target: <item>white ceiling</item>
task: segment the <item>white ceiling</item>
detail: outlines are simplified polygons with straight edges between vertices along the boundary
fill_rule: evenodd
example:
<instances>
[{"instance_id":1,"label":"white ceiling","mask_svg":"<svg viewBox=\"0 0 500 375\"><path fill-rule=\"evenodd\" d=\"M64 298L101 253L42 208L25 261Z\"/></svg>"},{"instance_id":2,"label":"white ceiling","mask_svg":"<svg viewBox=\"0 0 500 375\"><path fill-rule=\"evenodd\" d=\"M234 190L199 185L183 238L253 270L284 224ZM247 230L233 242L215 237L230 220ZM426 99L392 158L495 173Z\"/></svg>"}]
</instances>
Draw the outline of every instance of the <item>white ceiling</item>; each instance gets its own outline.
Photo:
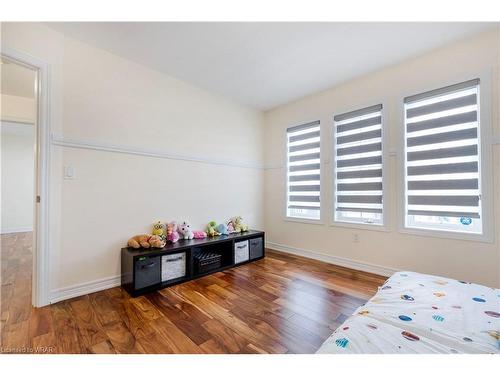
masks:
<instances>
[{"instance_id":1,"label":"white ceiling","mask_svg":"<svg viewBox=\"0 0 500 375\"><path fill-rule=\"evenodd\" d=\"M119 23L48 23L49 26L65 34L193 84L231 98L239 102L261 110L266 110L370 72L396 63L451 42L485 30L497 24L490 23L174 23L170 22L158 23L131 22Z\"/></svg>"},{"instance_id":2,"label":"white ceiling","mask_svg":"<svg viewBox=\"0 0 500 375\"><path fill-rule=\"evenodd\" d=\"M34 98L36 73L30 69L12 62L0 59L1 64L0 68L1 72L1 79L0 92L3 94L19 96L29 98Z\"/></svg>"}]
</instances>

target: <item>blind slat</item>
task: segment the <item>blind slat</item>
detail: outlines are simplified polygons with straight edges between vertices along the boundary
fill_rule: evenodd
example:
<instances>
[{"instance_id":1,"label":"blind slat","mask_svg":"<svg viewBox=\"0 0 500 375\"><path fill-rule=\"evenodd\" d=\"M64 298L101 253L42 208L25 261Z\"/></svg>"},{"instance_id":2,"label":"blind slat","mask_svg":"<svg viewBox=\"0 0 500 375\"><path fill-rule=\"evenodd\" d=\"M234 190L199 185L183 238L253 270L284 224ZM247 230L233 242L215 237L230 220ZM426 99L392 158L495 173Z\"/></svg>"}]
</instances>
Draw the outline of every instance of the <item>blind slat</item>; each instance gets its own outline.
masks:
<instances>
[{"instance_id":1,"label":"blind slat","mask_svg":"<svg viewBox=\"0 0 500 375\"><path fill-rule=\"evenodd\" d=\"M407 147L433 144L439 143L477 138L477 128L470 128L461 130L442 133L433 134L424 136L408 138L407 141Z\"/></svg>"},{"instance_id":2,"label":"blind slat","mask_svg":"<svg viewBox=\"0 0 500 375\"><path fill-rule=\"evenodd\" d=\"M478 172L478 162L466 162L464 163L444 164L432 165L420 166L408 167L407 172L409 176L424 175L444 174L463 173L469 173Z\"/></svg>"},{"instance_id":3,"label":"blind slat","mask_svg":"<svg viewBox=\"0 0 500 375\"><path fill-rule=\"evenodd\" d=\"M300 209L315 210L319 211L320 209L321 208L317 206L313 206L304 204L299 205L295 204L293 205L289 205L288 208L291 209Z\"/></svg>"},{"instance_id":4,"label":"blind slat","mask_svg":"<svg viewBox=\"0 0 500 375\"><path fill-rule=\"evenodd\" d=\"M372 156L374 157L354 158L356 159L338 160L337 163L337 167L340 168L345 167L360 166L376 164L381 164L382 162L382 156Z\"/></svg>"},{"instance_id":5,"label":"blind slat","mask_svg":"<svg viewBox=\"0 0 500 375\"><path fill-rule=\"evenodd\" d=\"M376 105L357 110L334 116L334 122L338 122L352 118L354 118L373 113L378 112L382 110L382 106L383 105L380 104Z\"/></svg>"},{"instance_id":6,"label":"blind slat","mask_svg":"<svg viewBox=\"0 0 500 375\"><path fill-rule=\"evenodd\" d=\"M449 148L445 148L433 150L420 151L414 152L408 152L407 157L407 161L415 161L433 159L437 159L455 157L469 156L473 156L478 154L478 145L468 145L470 146L465 146Z\"/></svg>"},{"instance_id":7,"label":"blind slat","mask_svg":"<svg viewBox=\"0 0 500 375\"><path fill-rule=\"evenodd\" d=\"M310 174L312 175L293 176L289 176L289 181L292 182L314 181L319 181L320 179L320 174Z\"/></svg>"},{"instance_id":8,"label":"blind slat","mask_svg":"<svg viewBox=\"0 0 500 375\"><path fill-rule=\"evenodd\" d=\"M338 195L337 198L337 202L340 203L362 203L373 204L382 203L382 195Z\"/></svg>"},{"instance_id":9,"label":"blind slat","mask_svg":"<svg viewBox=\"0 0 500 375\"><path fill-rule=\"evenodd\" d=\"M449 126L462 124L469 123L477 121L477 111L472 111L470 112L462 113L433 119L422 121L410 123L407 124L407 132L409 133L417 131L426 130Z\"/></svg>"},{"instance_id":10,"label":"blind slat","mask_svg":"<svg viewBox=\"0 0 500 375\"><path fill-rule=\"evenodd\" d=\"M357 212L376 213L382 213L382 209L372 208L368 208L350 207L337 207L336 209L337 211L352 212Z\"/></svg>"},{"instance_id":11,"label":"blind slat","mask_svg":"<svg viewBox=\"0 0 500 375\"><path fill-rule=\"evenodd\" d=\"M375 130L346 136L341 136L337 137L337 144L342 144L359 141L377 138L381 137L382 133L381 129L377 129L379 130Z\"/></svg>"},{"instance_id":12,"label":"blind slat","mask_svg":"<svg viewBox=\"0 0 500 375\"><path fill-rule=\"evenodd\" d=\"M337 130L338 133L342 133L342 132L361 129L365 127L377 125L380 125L382 120L381 115L376 117L356 121L340 125L338 125Z\"/></svg>"},{"instance_id":13,"label":"blind slat","mask_svg":"<svg viewBox=\"0 0 500 375\"><path fill-rule=\"evenodd\" d=\"M478 179L461 179L459 180L441 180L419 181L408 181L408 190L461 190L468 189L466 190L474 189L478 189Z\"/></svg>"},{"instance_id":14,"label":"blind slat","mask_svg":"<svg viewBox=\"0 0 500 375\"><path fill-rule=\"evenodd\" d=\"M290 145L289 150L290 154L292 152L303 151L318 148L320 148L320 142L312 142L314 143L309 143L301 145L291 146Z\"/></svg>"},{"instance_id":15,"label":"blind slat","mask_svg":"<svg viewBox=\"0 0 500 375\"><path fill-rule=\"evenodd\" d=\"M287 133L291 133L301 131L312 128L317 127L320 125L320 121L314 121L312 122L295 126L287 128Z\"/></svg>"},{"instance_id":16,"label":"blind slat","mask_svg":"<svg viewBox=\"0 0 500 375\"><path fill-rule=\"evenodd\" d=\"M475 207L479 205L479 196L447 196L443 195L437 196L430 196L408 195L408 204L415 205L425 205L448 206L471 206Z\"/></svg>"},{"instance_id":17,"label":"blind slat","mask_svg":"<svg viewBox=\"0 0 500 375\"><path fill-rule=\"evenodd\" d=\"M354 183L350 184L342 183L337 184L337 190L340 191L378 191L382 190L382 183L380 182L373 182L371 183Z\"/></svg>"},{"instance_id":18,"label":"blind slat","mask_svg":"<svg viewBox=\"0 0 500 375\"><path fill-rule=\"evenodd\" d=\"M418 94L407 97L404 99L404 103L407 104L439 96L472 88L479 85L480 81L478 78L471 80L452 85L437 89Z\"/></svg>"},{"instance_id":19,"label":"blind slat","mask_svg":"<svg viewBox=\"0 0 500 375\"><path fill-rule=\"evenodd\" d=\"M309 139L318 137L320 136L320 132L318 129L318 131L303 134L299 135L291 136L290 135L289 142L295 142Z\"/></svg>"},{"instance_id":20,"label":"blind slat","mask_svg":"<svg viewBox=\"0 0 500 375\"><path fill-rule=\"evenodd\" d=\"M320 197L318 196L304 196L290 195L289 197L289 201L292 202L320 202Z\"/></svg>"},{"instance_id":21,"label":"blind slat","mask_svg":"<svg viewBox=\"0 0 500 375\"><path fill-rule=\"evenodd\" d=\"M376 143L372 143L364 145L358 146L354 146L337 149L337 156L342 156L355 154L367 152L380 151L382 150L382 144L383 143L380 142Z\"/></svg>"},{"instance_id":22,"label":"blind slat","mask_svg":"<svg viewBox=\"0 0 500 375\"><path fill-rule=\"evenodd\" d=\"M362 170L353 171L337 172L337 179L340 180L346 179L361 178L373 178L382 177L382 171L381 167L376 169Z\"/></svg>"},{"instance_id":23,"label":"blind slat","mask_svg":"<svg viewBox=\"0 0 500 375\"><path fill-rule=\"evenodd\" d=\"M315 191L319 192L320 190L320 185L298 185L296 186L290 186L290 191L293 192L310 192Z\"/></svg>"},{"instance_id":24,"label":"blind slat","mask_svg":"<svg viewBox=\"0 0 500 375\"><path fill-rule=\"evenodd\" d=\"M319 173L320 168L320 164L318 163L314 163L316 164L311 164L295 166L290 166L289 169L290 173L291 172L307 171L318 170Z\"/></svg>"},{"instance_id":25,"label":"blind slat","mask_svg":"<svg viewBox=\"0 0 500 375\"><path fill-rule=\"evenodd\" d=\"M318 152L319 153L303 154L304 155L291 156L289 159L290 162L303 161L318 159L320 158L320 153Z\"/></svg>"},{"instance_id":26,"label":"blind slat","mask_svg":"<svg viewBox=\"0 0 500 375\"><path fill-rule=\"evenodd\" d=\"M463 107L477 104L477 94L472 94L470 95L464 96L435 103L427 105L417 107L413 108L407 110L407 118L410 118L434 113L449 110L455 109Z\"/></svg>"},{"instance_id":27,"label":"blind slat","mask_svg":"<svg viewBox=\"0 0 500 375\"><path fill-rule=\"evenodd\" d=\"M408 210L408 214L411 215L432 216L456 217L461 217L480 218L480 215L476 212L464 212L444 211L440 211L420 210Z\"/></svg>"}]
</instances>

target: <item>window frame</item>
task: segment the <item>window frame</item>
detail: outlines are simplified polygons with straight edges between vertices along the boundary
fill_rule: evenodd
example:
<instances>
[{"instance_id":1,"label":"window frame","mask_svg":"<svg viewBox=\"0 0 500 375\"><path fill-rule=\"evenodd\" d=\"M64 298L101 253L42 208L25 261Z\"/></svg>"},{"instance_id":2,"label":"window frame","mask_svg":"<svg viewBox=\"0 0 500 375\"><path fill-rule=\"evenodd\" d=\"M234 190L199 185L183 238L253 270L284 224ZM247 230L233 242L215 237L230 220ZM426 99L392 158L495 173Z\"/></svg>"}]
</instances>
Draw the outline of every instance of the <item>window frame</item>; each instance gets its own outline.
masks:
<instances>
[{"instance_id":1,"label":"window frame","mask_svg":"<svg viewBox=\"0 0 500 375\"><path fill-rule=\"evenodd\" d=\"M492 96L491 77L490 71L473 74L467 74L446 79L413 87L400 94L398 98L398 139L397 152L398 176L397 180L399 191L398 198L398 229L400 233L420 236L493 243L494 239L494 216L492 183L493 179L493 172L491 158L492 147L491 128L491 100ZM479 136L479 145L480 167L479 174L481 190L482 222L483 233L454 232L445 230L410 227L406 226L406 159L405 108L404 101L406 97L465 82L474 79L479 79Z\"/></svg>"},{"instance_id":2,"label":"window frame","mask_svg":"<svg viewBox=\"0 0 500 375\"><path fill-rule=\"evenodd\" d=\"M323 214L324 206L322 182L323 178L323 147L324 143L322 133L323 135L323 127L322 125L323 121L318 115L317 118L298 122L291 125L287 125L284 130L284 166L283 170L284 182L284 190L283 219L284 221L317 225L324 225L323 218ZM288 197L289 191L288 168L288 129L305 124L312 123L315 122L319 122L320 134L320 202L319 219L312 219L296 217L288 215Z\"/></svg>"},{"instance_id":3,"label":"window frame","mask_svg":"<svg viewBox=\"0 0 500 375\"><path fill-rule=\"evenodd\" d=\"M330 221L330 226L337 227L351 228L356 229L389 232L389 217L388 212L389 208L388 195L389 197L388 169L387 165L390 161L389 158L388 127L387 104L388 100L384 98L381 100L373 100L369 102L360 104L354 106L342 107L330 115L330 124L329 128L331 133L329 137L330 147L330 156L331 166L329 169L331 185L330 190L331 203L329 207L331 211L329 215ZM382 105L381 113L382 129L382 224L360 223L336 220L335 216L336 202L336 149L335 145L336 129L334 118L335 115L342 114L374 106L376 105Z\"/></svg>"}]
</instances>

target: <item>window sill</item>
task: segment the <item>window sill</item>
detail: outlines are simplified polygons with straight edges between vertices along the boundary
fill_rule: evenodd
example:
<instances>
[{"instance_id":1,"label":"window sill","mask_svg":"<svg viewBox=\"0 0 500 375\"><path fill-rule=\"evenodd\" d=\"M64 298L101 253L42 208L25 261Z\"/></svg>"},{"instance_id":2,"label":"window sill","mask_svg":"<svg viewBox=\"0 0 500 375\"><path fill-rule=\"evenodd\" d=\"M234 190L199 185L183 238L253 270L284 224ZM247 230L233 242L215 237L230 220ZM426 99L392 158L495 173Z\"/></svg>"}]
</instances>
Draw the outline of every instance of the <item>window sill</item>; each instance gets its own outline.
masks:
<instances>
[{"instance_id":1,"label":"window sill","mask_svg":"<svg viewBox=\"0 0 500 375\"><path fill-rule=\"evenodd\" d=\"M338 227L354 229L365 230L373 231L386 232L390 232L390 231L386 226L382 225L363 224L361 223L353 223L345 222L333 221L330 223L330 227Z\"/></svg>"},{"instance_id":2,"label":"window sill","mask_svg":"<svg viewBox=\"0 0 500 375\"><path fill-rule=\"evenodd\" d=\"M297 218L289 217L284 217L283 220L285 221L299 223L307 224L320 225L324 225L324 222L320 220L306 219Z\"/></svg>"},{"instance_id":3,"label":"window sill","mask_svg":"<svg viewBox=\"0 0 500 375\"><path fill-rule=\"evenodd\" d=\"M484 234L460 233L440 230L429 230L417 228L411 228L403 227L399 229L399 232L403 234L420 236L425 237L432 237L445 239L452 240L463 240L476 242L491 243L495 242L492 237Z\"/></svg>"}]
</instances>

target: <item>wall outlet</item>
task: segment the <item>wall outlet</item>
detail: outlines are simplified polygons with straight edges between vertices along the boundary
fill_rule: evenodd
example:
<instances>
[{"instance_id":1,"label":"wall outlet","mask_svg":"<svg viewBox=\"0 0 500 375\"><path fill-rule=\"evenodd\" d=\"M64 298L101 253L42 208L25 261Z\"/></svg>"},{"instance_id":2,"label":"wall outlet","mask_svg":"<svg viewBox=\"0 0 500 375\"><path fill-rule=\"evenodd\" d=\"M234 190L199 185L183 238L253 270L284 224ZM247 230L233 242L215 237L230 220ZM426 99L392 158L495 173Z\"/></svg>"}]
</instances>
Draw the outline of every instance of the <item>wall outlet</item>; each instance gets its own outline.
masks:
<instances>
[{"instance_id":1,"label":"wall outlet","mask_svg":"<svg viewBox=\"0 0 500 375\"><path fill-rule=\"evenodd\" d=\"M358 233L354 233L353 236L353 242L358 243L359 241L359 235Z\"/></svg>"}]
</instances>

